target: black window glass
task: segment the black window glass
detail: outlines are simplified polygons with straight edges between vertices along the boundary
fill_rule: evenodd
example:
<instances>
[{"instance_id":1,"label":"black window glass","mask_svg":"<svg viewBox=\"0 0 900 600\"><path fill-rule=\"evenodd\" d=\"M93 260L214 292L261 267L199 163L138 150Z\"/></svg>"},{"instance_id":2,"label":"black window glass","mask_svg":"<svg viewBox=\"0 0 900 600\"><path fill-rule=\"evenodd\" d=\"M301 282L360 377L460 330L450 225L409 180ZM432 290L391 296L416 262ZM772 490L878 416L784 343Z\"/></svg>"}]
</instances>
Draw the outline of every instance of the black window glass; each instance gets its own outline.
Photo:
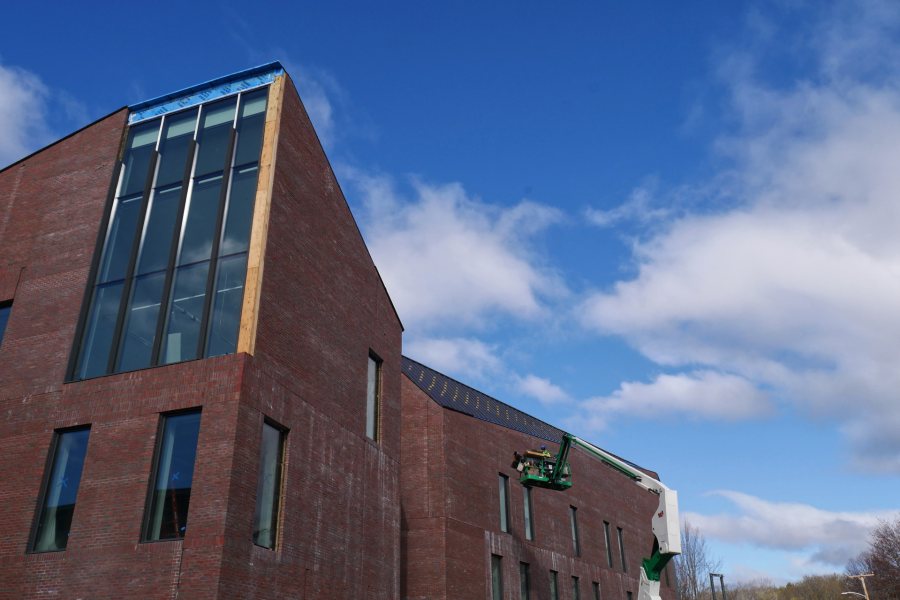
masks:
<instances>
[{"instance_id":1,"label":"black window glass","mask_svg":"<svg viewBox=\"0 0 900 600\"><path fill-rule=\"evenodd\" d=\"M261 147L265 117L266 102L267 94L266 90L259 90L242 97L238 130L238 136L234 165L242 165L258 161Z\"/></svg>"},{"instance_id":2,"label":"black window glass","mask_svg":"<svg viewBox=\"0 0 900 600\"><path fill-rule=\"evenodd\" d=\"M201 323L205 301L207 277L209 265L209 261L180 268L176 272L171 305L165 337L162 361L166 364L197 358Z\"/></svg>"},{"instance_id":3,"label":"black window glass","mask_svg":"<svg viewBox=\"0 0 900 600\"><path fill-rule=\"evenodd\" d=\"M604 520L604 534L606 550L607 560L608 565L611 569L613 566L613 556L611 544L610 533L610 524Z\"/></svg>"},{"instance_id":4,"label":"black window glass","mask_svg":"<svg viewBox=\"0 0 900 600\"><path fill-rule=\"evenodd\" d=\"M599 582L592 582L593 598L593 600L601 600L600 589L600 587Z\"/></svg>"},{"instance_id":5,"label":"black window glass","mask_svg":"<svg viewBox=\"0 0 900 600\"><path fill-rule=\"evenodd\" d=\"M135 127L130 131L123 163L124 173L123 171L122 182L118 195L123 197L142 193L144 189L151 159L157 141L159 125L159 120L155 120Z\"/></svg>"},{"instance_id":6,"label":"black window glass","mask_svg":"<svg viewBox=\"0 0 900 600\"><path fill-rule=\"evenodd\" d=\"M495 555L491 555L491 581L492 587L491 600L503 600L502 567L502 557Z\"/></svg>"},{"instance_id":7,"label":"black window glass","mask_svg":"<svg viewBox=\"0 0 900 600\"><path fill-rule=\"evenodd\" d=\"M125 371L144 368L150 365L153 345L156 333L156 328L165 277L165 272L159 272L148 275L141 276L135 279L131 303L127 314L123 338L121 344L119 370Z\"/></svg>"},{"instance_id":8,"label":"black window glass","mask_svg":"<svg viewBox=\"0 0 900 600\"><path fill-rule=\"evenodd\" d=\"M226 168L225 161L233 125L236 99L227 100L203 107L201 119L201 127L198 138L198 155L195 170L195 176L202 176L222 171Z\"/></svg>"},{"instance_id":9,"label":"black window glass","mask_svg":"<svg viewBox=\"0 0 900 600\"><path fill-rule=\"evenodd\" d=\"M155 465L156 469L154 484L152 489L144 539L149 541L182 538L186 531L200 421L200 411L192 412L164 416L161 436L157 441Z\"/></svg>"},{"instance_id":10,"label":"black window glass","mask_svg":"<svg viewBox=\"0 0 900 600\"><path fill-rule=\"evenodd\" d=\"M558 575L556 571L550 571L550 594L551 600L559 600L558 589Z\"/></svg>"},{"instance_id":11,"label":"black window glass","mask_svg":"<svg viewBox=\"0 0 900 600\"><path fill-rule=\"evenodd\" d=\"M179 260L177 264L182 265L209 259L211 251L216 224L222 180L222 175L215 176L195 181L191 196Z\"/></svg>"},{"instance_id":12,"label":"black window glass","mask_svg":"<svg viewBox=\"0 0 900 600\"><path fill-rule=\"evenodd\" d=\"M226 255L248 250L249 244L249 239L255 201L258 173L258 167L254 165L240 169L235 169L232 177L223 239L220 248L220 255Z\"/></svg>"},{"instance_id":13,"label":"black window glass","mask_svg":"<svg viewBox=\"0 0 900 600\"><path fill-rule=\"evenodd\" d=\"M58 551L66 548L71 527L89 436L89 428L57 432L51 449L53 453L50 470L37 519L33 551L37 552Z\"/></svg>"},{"instance_id":14,"label":"black window glass","mask_svg":"<svg viewBox=\"0 0 900 600\"><path fill-rule=\"evenodd\" d=\"M144 274L167 269L171 245L176 228L176 223L182 187L176 186L171 188L155 191L149 210L146 229L138 261L137 274Z\"/></svg>"},{"instance_id":15,"label":"black window glass","mask_svg":"<svg viewBox=\"0 0 900 600\"><path fill-rule=\"evenodd\" d=\"M110 351L114 335L123 283L118 282L107 284L101 284L96 287L92 306L89 314L83 339L83 346L78 374L82 379L101 375L107 373Z\"/></svg>"},{"instance_id":16,"label":"black window glass","mask_svg":"<svg viewBox=\"0 0 900 600\"><path fill-rule=\"evenodd\" d=\"M247 253L237 255L221 259L218 264L218 270L215 287L206 355L215 356L236 352L246 272Z\"/></svg>"},{"instance_id":17,"label":"black window glass","mask_svg":"<svg viewBox=\"0 0 900 600\"><path fill-rule=\"evenodd\" d=\"M140 196L118 199L110 226L105 250L101 263L99 278L100 283L124 279L126 275L131 254L131 249L137 230L137 226L140 215L142 197Z\"/></svg>"},{"instance_id":18,"label":"black window glass","mask_svg":"<svg viewBox=\"0 0 900 600\"><path fill-rule=\"evenodd\" d=\"M186 164L194 132L197 111L195 109L182 114L166 118L166 124L162 139L160 150L159 166L155 186L162 187L178 183L183 180L186 168Z\"/></svg>"},{"instance_id":19,"label":"black window glass","mask_svg":"<svg viewBox=\"0 0 900 600\"><path fill-rule=\"evenodd\" d=\"M282 465L284 432L268 423L264 423L261 442L259 473L254 520L253 540L255 544L268 548L273 548L276 540L276 534Z\"/></svg>"},{"instance_id":20,"label":"black window glass","mask_svg":"<svg viewBox=\"0 0 900 600\"><path fill-rule=\"evenodd\" d=\"M618 534L618 539L623 572L627 572L627 563L625 550L623 529L621 527L617 528Z\"/></svg>"},{"instance_id":21,"label":"black window glass","mask_svg":"<svg viewBox=\"0 0 900 600\"><path fill-rule=\"evenodd\" d=\"M0 343L2 343L11 310L12 304L10 303L6 303L4 304L0 304Z\"/></svg>"},{"instance_id":22,"label":"black window glass","mask_svg":"<svg viewBox=\"0 0 900 600\"><path fill-rule=\"evenodd\" d=\"M579 578L575 576L572 576L572 600L580 600L580 591Z\"/></svg>"},{"instance_id":23,"label":"black window glass","mask_svg":"<svg viewBox=\"0 0 900 600\"><path fill-rule=\"evenodd\" d=\"M525 563L520 563L520 600L530 600L530 581L529 564Z\"/></svg>"}]
</instances>

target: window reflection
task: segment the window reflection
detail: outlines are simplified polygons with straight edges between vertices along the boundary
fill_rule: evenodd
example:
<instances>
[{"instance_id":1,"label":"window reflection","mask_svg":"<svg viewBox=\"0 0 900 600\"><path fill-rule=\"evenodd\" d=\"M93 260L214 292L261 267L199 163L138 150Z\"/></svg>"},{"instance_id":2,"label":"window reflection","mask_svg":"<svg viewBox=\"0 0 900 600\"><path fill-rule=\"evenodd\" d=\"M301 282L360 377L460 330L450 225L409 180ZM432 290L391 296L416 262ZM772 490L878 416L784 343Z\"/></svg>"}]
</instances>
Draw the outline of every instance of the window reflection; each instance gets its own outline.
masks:
<instances>
[{"instance_id":1,"label":"window reflection","mask_svg":"<svg viewBox=\"0 0 900 600\"><path fill-rule=\"evenodd\" d=\"M89 428L56 432L53 447L52 465L38 517L33 550L37 552L58 551L66 548L71 527L89 436Z\"/></svg>"},{"instance_id":2,"label":"window reflection","mask_svg":"<svg viewBox=\"0 0 900 600\"><path fill-rule=\"evenodd\" d=\"M188 513L201 415L199 411L164 416L162 434L158 442L156 452L156 471L155 482L151 495L145 537L146 541L153 541L182 538L186 533Z\"/></svg>"}]
</instances>

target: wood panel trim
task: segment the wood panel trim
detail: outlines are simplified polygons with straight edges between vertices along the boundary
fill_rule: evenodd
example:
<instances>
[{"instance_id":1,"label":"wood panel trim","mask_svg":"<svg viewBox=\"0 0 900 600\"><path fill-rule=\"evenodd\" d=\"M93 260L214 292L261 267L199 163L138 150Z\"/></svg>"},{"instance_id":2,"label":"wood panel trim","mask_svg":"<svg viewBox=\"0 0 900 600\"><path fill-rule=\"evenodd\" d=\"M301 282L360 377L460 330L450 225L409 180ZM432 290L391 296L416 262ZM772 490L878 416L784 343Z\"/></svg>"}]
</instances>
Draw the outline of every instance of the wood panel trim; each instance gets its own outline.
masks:
<instances>
[{"instance_id":1,"label":"wood panel trim","mask_svg":"<svg viewBox=\"0 0 900 600\"><path fill-rule=\"evenodd\" d=\"M247 271L237 347L237 351L254 355L264 266L264 257L269 224L277 150L283 102L285 75L279 75L270 85L261 153L259 164L259 171L248 256Z\"/></svg>"}]
</instances>

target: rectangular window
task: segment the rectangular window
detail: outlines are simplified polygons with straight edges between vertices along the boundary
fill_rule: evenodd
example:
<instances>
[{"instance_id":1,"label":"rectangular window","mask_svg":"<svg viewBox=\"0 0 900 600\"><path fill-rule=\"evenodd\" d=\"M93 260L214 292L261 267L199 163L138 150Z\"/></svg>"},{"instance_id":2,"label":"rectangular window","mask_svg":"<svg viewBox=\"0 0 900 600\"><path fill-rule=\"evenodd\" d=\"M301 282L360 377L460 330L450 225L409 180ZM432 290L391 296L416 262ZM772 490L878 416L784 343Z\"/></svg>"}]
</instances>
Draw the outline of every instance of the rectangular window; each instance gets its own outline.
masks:
<instances>
[{"instance_id":1,"label":"rectangular window","mask_svg":"<svg viewBox=\"0 0 900 600\"><path fill-rule=\"evenodd\" d=\"M593 600L601 600L600 591L600 586L599 582L592 582Z\"/></svg>"},{"instance_id":2,"label":"rectangular window","mask_svg":"<svg viewBox=\"0 0 900 600\"><path fill-rule=\"evenodd\" d=\"M201 414L199 410L163 415L155 452L153 481L145 520L143 541L156 541L184 538L186 531L189 505Z\"/></svg>"},{"instance_id":3,"label":"rectangular window","mask_svg":"<svg viewBox=\"0 0 900 600\"><path fill-rule=\"evenodd\" d=\"M75 429L56 431L51 444L49 460L49 472L46 479L34 530L34 535L31 547L33 552L65 551L72 522L89 436L89 427L82 427Z\"/></svg>"},{"instance_id":4,"label":"rectangular window","mask_svg":"<svg viewBox=\"0 0 900 600\"><path fill-rule=\"evenodd\" d=\"M499 474L498 479L499 492L500 526L500 530L507 533L510 531L509 522L509 497L508 493L509 487L508 477L503 474Z\"/></svg>"},{"instance_id":5,"label":"rectangular window","mask_svg":"<svg viewBox=\"0 0 900 600\"><path fill-rule=\"evenodd\" d=\"M492 600L503 600L502 568L502 557L497 555L491 554L491 572L492 594Z\"/></svg>"},{"instance_id":6,"label":"rectangular window","mask_svg":"<svg viewBox=\"0 0 900 600\"><path fill-rule=\"evenodd\" d=\"M577 521L577 510L575 506L570 506L570 514L571 532L575 556L580 556L580 546Z\"/></svg>"},{"instance_id":7,"label":"rectangular window","mask_svg":"<svg viewBox=\"0 0 900 600\"><path fill-rule=\"evenodd\" d=\"M580 600L580 591L579 578L575 576L572 576L572 600Z\"/></svg>"},{"instance_id":8,"label":"rectangular window","mask_svg":"<svg viewBox=\"0 0 900 600\"><path fill-rule=\"evenodd\" d=\"M101 250L94 269L89 298L81 319L69 379L78 380L236 351L248 251L268 88L262 88L132 125L126 137L123 157L117 174Z\"/></svg>"},{"instance_id":9,"label":"rectangular window","mask_svg":"<svg viewBox=\"0 0 900 600\"><path fill-rule=\"evenodd\" d=\"M620 527L617 528L618 537L618 541L623 572L627 572L627 565L625 549L624 540L623 529Z\"/></svg>"},{"instance_id":10,"label":"rectangular window","mask_svg":"<svg viewBox=\"0 0 900 600\"><path fill-rule=\"evenodd\" d=\"M525 536L527 540L534 540L533 520L533 516L531 488L523 485L523 496L524 518Z\"/></svg>"},{"instance_id":11,"label":"rectangular window","mask_svg":"<svg viewBox=\"0 0 900 600\"><path fill-rule=\"evenodd\" d=\"M626 592L627 600L633 600L633 596L632 592L628 591L630 592Z\"/></svg>"},{"instance_id":12,"label":"rectangular window","mask_svg":"<svg viewBox=\"0 0 900 600\"><path fill-rule=\"evenodd\" d=\"M277 529L279 504L281 493L281 483L284 449L285 431L266 421L263 425L260 448L260 457L253 536L253 542L260 546L271 549L275 548Z\"/></svg>"},{"instance_id":13,"label":"rectangular window","mask_svg":"<svg viewBox=\"0 0 900 600\"><path fill-rule=\"evenodd\" d=\"M611 546L610 529L610 523L605 521L604 522L604 535L605 539L606 551L608 565L611 569L613 566L613 555Z\"/></svg>"},{"instance_id":14,"label":"rectangular window","mask_svg":"<svg viewBox=\"0 0 900 600\"><path fill-rule=\"evenodd\" d=\"M529 565L528 563L520 562L520 600L530 600L530 586L531 588L530 580Z\"/></svg>"},{"instance_id":15,"label":"rectangular window","mask_svg":"<svg viewBox=\"0 0 900 600\"><path fill-rule=\"evenodd\" d=\"M551 600L559 600L558 587L558 572L551 570L550 573L550 596Z\"/></svg>"},{"instance_id":16,"label":"rectangular window","mask_svg":"<svg viewBox=\"0 0 900 600\"><path fill-rule=\"evenodd\" d=\"M3 339L11 310L12 302L8 302L0 303L0 345Z\"/></svg>"},{"instance_id":17,"label":"rectangular window","mask_svg":"<svg viewBox=\"0 0 900 600\"><path fill-rule=\"evenodd\" d=\"M378 437L378 424L380 397L382 361L370 351L368 359L367 380L366 415L366 436L375 441Z\"/></svg>"}]
</instances>

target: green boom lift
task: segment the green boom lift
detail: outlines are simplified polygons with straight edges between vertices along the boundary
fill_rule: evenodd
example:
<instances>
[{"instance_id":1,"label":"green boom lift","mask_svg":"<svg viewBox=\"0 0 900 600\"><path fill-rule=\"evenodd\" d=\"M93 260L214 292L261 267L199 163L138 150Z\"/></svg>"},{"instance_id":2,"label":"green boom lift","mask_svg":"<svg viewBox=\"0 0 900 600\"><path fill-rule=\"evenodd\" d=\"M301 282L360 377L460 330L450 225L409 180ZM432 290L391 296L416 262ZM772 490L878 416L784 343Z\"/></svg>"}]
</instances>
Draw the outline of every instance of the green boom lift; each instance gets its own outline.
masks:
<instances>
[{"instance_id":1,"label":"green boom lift","mask_svg":"<svg viewBox=\"0 0 900 600\"><path fill-rule=\"evenodd\" d=\"M564 433L556 457L542 447L540 451L528 450L522 456L516 451L513 465L520 474L520 481L523 485L564 491L573 486L568 458L570 450L573 446L579 447L592 457L611 467L632 480L635 484L660 497L658 507L652 518L652 530L655 537L651 555L642 561L638 600L660 600L660 576L667 563L675 556L681 553L681 544L678 513L677 492L617 457L588 442L568 433Z\"/></svg>"}]
</instances>

